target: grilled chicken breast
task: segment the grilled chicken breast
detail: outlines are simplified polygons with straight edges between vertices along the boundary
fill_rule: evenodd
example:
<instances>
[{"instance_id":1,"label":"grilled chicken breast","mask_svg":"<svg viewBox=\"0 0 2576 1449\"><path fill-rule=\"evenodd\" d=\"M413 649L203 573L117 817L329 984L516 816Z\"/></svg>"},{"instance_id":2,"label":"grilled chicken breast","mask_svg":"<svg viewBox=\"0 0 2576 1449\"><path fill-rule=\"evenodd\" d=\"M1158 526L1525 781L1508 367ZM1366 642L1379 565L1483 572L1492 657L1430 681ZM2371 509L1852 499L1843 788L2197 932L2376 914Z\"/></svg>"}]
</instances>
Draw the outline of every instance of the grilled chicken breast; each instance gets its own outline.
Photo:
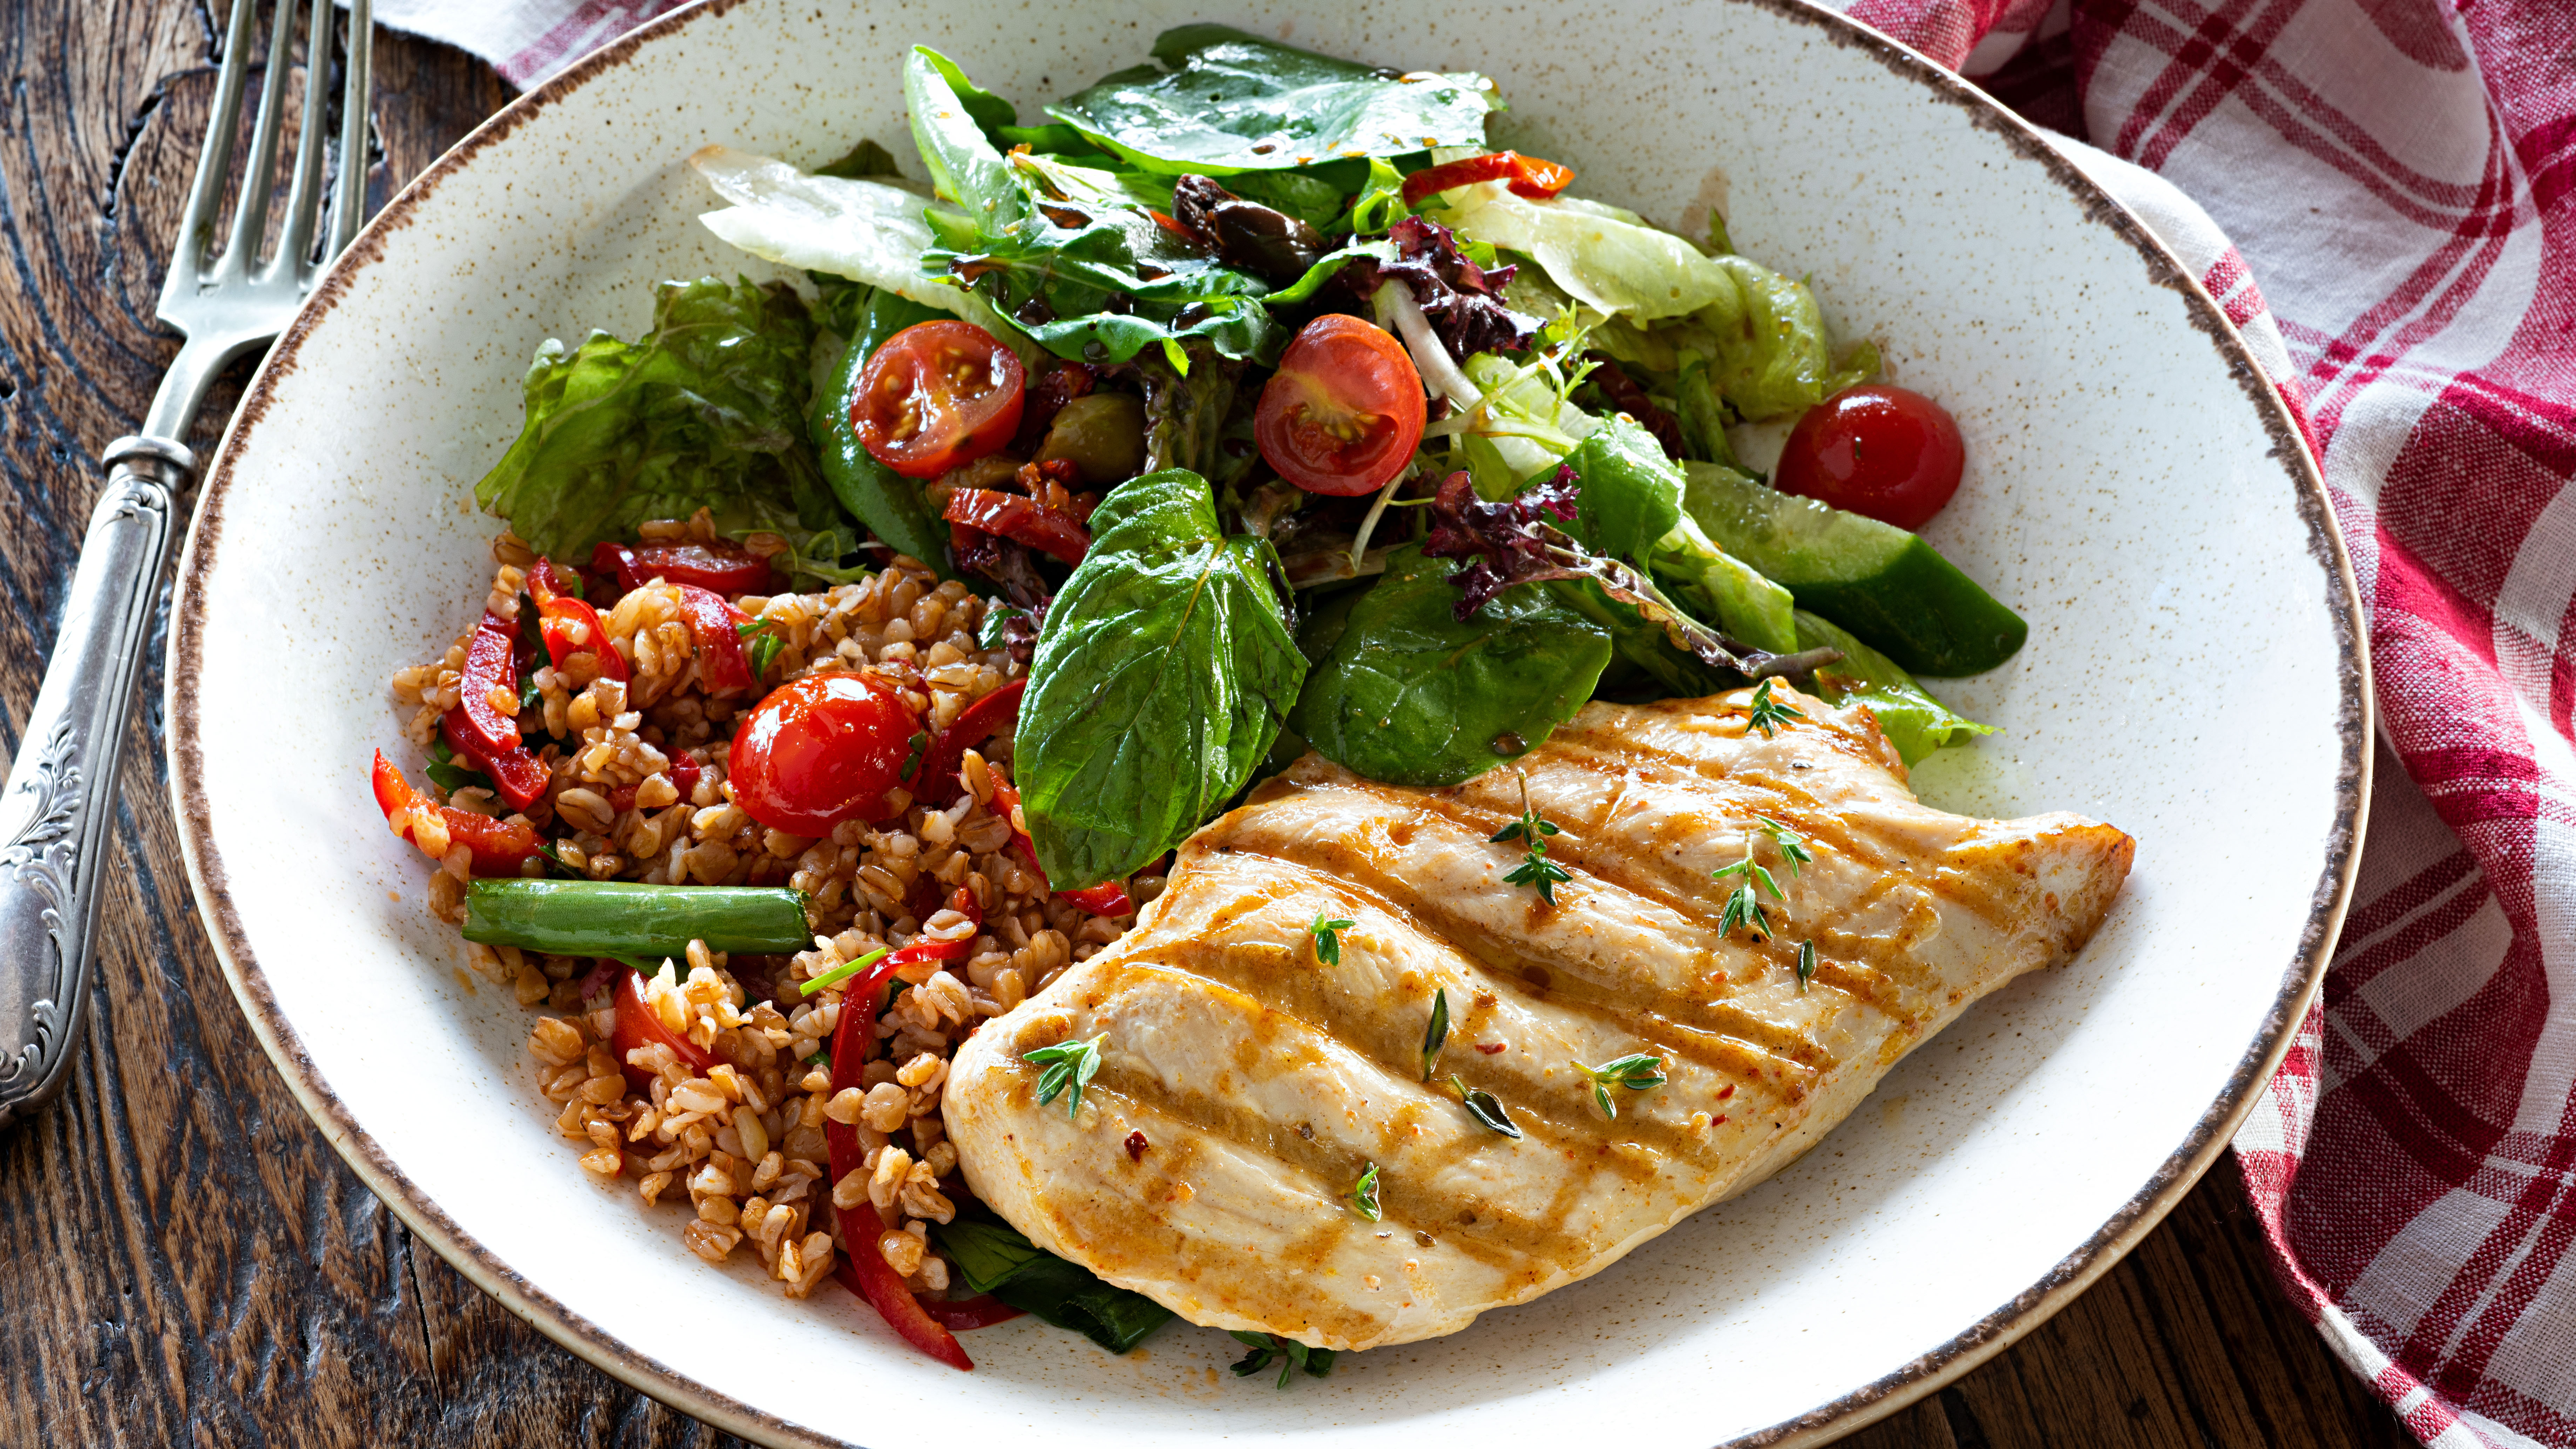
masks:
<instances>
[{"instance_id":1,"label":"grilled chicken breast","mask_svg":"<svg viewBox=\"0 0 2576 1449\"><path fill-rule=\"evenodd\" d=\"M1450 789L1391 788L1309 755L1181 847L1163 894L1128 935L971 1039L954 1057L945 1115L970 1187L1032 1240L1203 1325L1275 1333L1315 1346L1354 1350L1433 1337L1596 1272L1691 1212L1765 1180L1843 1119L1903 1055L2012 976L2069 959L2102 920L2130 865L2134 842L2114 828L2062 813L2004 822L1951 816L1918 803L1872 718L1775 686L1775 697L1804 712L1769 736L1748 729L1749 692L1631 707L1594 703L1518 764ZM1101 1065L1079 1105L1040 1105L1030 1049L1099 1036ZM1527 804L1560 829L1546 851L1568 874L1550 906L1531 885L1507 883L1527 846L1489 839L1519 817ZM1711 877L1749 852L1781 890L1760 896L1769 929L1721 929L1728 894L1751 873ZM1605 1088L1617 1117L1605 1117L1584 1070L1638 1052L1661 1058L1661 1086ZM1451 1026L1428 1085L1422 1056L1436 991L1445 992ZM1451 1084L1500 1102L1521 1138L1481 1125ZM1374 1164L1382 1221L1364 1216L1349 1189ZM1795 870L1764 819L1793 832L1814 859ZM1333 965L1309 927L1345 919ZM1802 987L1799 943L1811 941L1816 968Z\"/></svg>"}]
</instances>

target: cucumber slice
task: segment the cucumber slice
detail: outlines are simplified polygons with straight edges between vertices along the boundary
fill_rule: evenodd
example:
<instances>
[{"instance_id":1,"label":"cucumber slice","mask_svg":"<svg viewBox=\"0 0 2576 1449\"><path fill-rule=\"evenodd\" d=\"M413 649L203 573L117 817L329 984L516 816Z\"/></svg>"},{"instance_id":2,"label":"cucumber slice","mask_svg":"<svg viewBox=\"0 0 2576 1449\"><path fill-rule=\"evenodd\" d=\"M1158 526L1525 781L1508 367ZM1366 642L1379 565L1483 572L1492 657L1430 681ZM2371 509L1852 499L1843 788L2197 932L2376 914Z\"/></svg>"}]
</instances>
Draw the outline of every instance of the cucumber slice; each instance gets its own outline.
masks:
<instances>
[{"instance_id":1,"label":"cucumber slice","mask_svg":"<svg viewBox=\"0 0 2576 1449\"><path fill-rule=\"evenodd\" d=\"M1839 624L1913 674L1940 676L1970 675L1996 667L2013 656L2026 640L2027 625L1914 533L1802 497L1783 494L1721 465L1688 462L1685 508L1719 546L1794 593L1798 606Z\"/></svg>"}]
</instances>

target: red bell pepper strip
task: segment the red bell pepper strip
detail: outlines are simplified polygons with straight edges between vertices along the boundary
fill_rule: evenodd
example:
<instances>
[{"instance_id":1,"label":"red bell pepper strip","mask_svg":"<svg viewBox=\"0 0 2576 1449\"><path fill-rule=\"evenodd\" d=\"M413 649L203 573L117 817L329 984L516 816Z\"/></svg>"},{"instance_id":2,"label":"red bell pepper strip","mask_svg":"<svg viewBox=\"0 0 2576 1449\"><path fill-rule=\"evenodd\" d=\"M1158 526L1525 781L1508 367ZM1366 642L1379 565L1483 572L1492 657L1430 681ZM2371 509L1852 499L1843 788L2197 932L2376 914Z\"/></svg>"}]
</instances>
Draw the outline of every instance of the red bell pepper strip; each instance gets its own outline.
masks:
<instances>
[{"instance_id":1,"label":"red bell pepper strip","mask_svg":"<svg viewBox=\"0 0 2576 1449\"><path fill-rule=\"evenodd\" d=\"M1049 509L1026 496L983 489L959 488L951 492L942 514L951 524L1014 540L1051 556L1070 566L1079 565L1092 542L1087 528L1064 513Z\"/></svg>"},{"instance_id":2,"label":"red bell pepper strip","mask_svg":"<svg viewBox=\"0 0 2576 1449\"><path fill-rule=\"evenodd\" d=\"M431 802L411 786L403 775L378 750L374 757L370 783L375 799L396 834L419 843L412 829L421 818L433 819L446 828L451 848L461 842L473 851L472 871L477 875L500 876L518 875L525 862L538 853L535 830L523 821L507 822Z\"/></svg>"},{"instance_id":3,"label":"red bell pepper strip","mask_svg":"<svg viewBox=\"0 0 2576 1449\"><path fill-rule=\"evenodd\" d=\"M648 1091L654 1074L628 1062L628 1052L657 1042L669 1048L680 1063L702 1076L714 1066L716 1058L683 1035L671 1032L641 995L642 974L634 969L621 970L614 993L615 1021L609 1046L632 1088L638 1092Z\"/></svg>"},{"instance_id":4,"label":"red bell pepper strip","mask_svg":"<svg viewBox=\"0 0 2576 1449\"><path fill-rule=\"evenodd\" d=\"M1002 1303L988 1294L961 1300L920 1300L920 1306L928 1316L951 1330L974 1330L1005 1322L1025 1314L1023 1310Z\"/></svg>"},{"instance_id":5,"label":"red bell pepper strip","mask_svg":"<svg viewBox=\"0 0 2576 1449\"><path fill-rule=\"evenodd\" d=\"M652 542L631 545L604 541L594 547L591 571L615 577L622 590L630 591L658 578L668 583L704 588L725 596L775 593L785 585L766 559L734 543Z\"/></svg>"},{"instance_id":6,"label":"red bell pepper strip","mask_svg":"<svg viewBox=\"0 0 2576 1449\"><path fill-rule=\"evenodd\" d=\"M1033 843L1022 828L1020 795L1015 786L997 778L993 783L996 810L1013 828L1011 847L1026 869L1039 879L1041 888L1061 897L1093 915L1116 916L1135 909L1121 882L1112 880L1076 890L1056 891L1048 884L1046 874L1035 857Z\"/></svg>"},{"instance_id":7,"label":"red bell pepper strip","mask_svg":"<svg viewBox=\"0 0 2576 1449\"><path fill-rule=\"evenodd\" d=\"M630 677L629 666L611 643L598 613L590 604L565 592L550 560L539 558L527 572L526 581L539 613L540 631L551 663L561 670L572 653L590 653L596 658L597 675L625 683Z\"/></svg>"},{"instance_id":8,"label":"red bell pepper strip","mask_svg":"<svg viewBox=\"0 0 2576 1449\"><path fill-rule=\"evenodd\" d=\"M743 650L739 628L749 617L710 589L685 583L677 586L681 599L681 615L690 628L698 653L700 682L711 691L751 690L756 683Z\"/></svg>"},{"instance_id":9,"label":"red bell pepper strip","mask_svg":"<svg viewBox=\"0 0 2576 1449\"><path fill-rule=\"evenodd\" d=\"M964 788L958 776L964 753L1006 730L1014 729L1028 680L1013 680L965 707L926 749L921 763L906 785L917 800L942 809L956 800Z\"/></svg>"},{"instance_id":10,"label":"red bell pepper strip","mask_svg":"<svg viewBox=\"0 0 2576 1449\"><path fill-rule=\"evenodd\" d=\"M442 733L454 751L493 780L496 789L515 809L524 810L546 792L551 776L544 764L522 745L491 753L481 751L463 720L462 705L442 717Z\"/></svg>"},{"instance_id":11,"label":"red bell pepper strip","mask_svg":"<svg viewBox=\"0 0 2576 1449\"><path fill-rule=\"evenodd\" d=\"M546 791L549 776L545 766L524 748L514 709L505 713L492 699L496 692L516 700L519 687L515 656L516 625L487 609L469 642L458 702L442 719L442 730L453 749L475 767L492 778L498 791L514 808L525 810Z\"/></svg>"},{"instance_id":12,"label":"red bell pepper strip","mask_svg":"<svg viewBox=\"0 0 2576 1449\"><path fill-rule=\"evenodd\" d=\"M932 1358L962 1370L972 1370L973 1363L950 1329L934 1318L887 1263L877 1245L886 1225L872 1206L864 1205L850 1210L840 1232L844 1249L833 1270L837 1281L875 1308L900 1337ZM833 1041L831 1081L834 1094L846 1088L865 1089L865 1056L874 1039L877 994L897 963L890 956L847 985ZM851 1173L863 1171L864 1157L854 1128L826 1117L825 1131L831 1176L835 1184Z\"/></svg>"},{"instance_id":13,"label":"red bell pepper strip","mask_svg":"<svg viewBox=\"0 0 2576 1449\"><path fill-rule=\"evenodd\" d=\"M487 609L470 639L462 674L460 702L453 713L458 714L456 747L478 759L521 746L522 736L516 722L518 681L514 656L516 624ZM513 703L507 712L492 701L495 691L507 695Z\"/></svg>"},{"instance_id":14,"label":"red bell pepper strip","mask_svg":"<svg viewBox=\"0 0 2576 1449\"><path fill-rule=\"evenodd\" d=\"M667 775L683 800L689 800L702 773L702 767L694 757L684 754L675 754L670 757Z\"/></svg>"},{"instance_id":15,"label":"red bell pepper strip","mask_svg":"<svg viewBox=\"0 0 2576 1449\"><path fill-rule=\"evenodd\" d=\"M1511 193L1532 200L1548 199L1567 189L1574 177L1571 169L1557 163L1503 151L1464 158L1416 172L1406 178L1401 193L1405 206L1418 208L1427 197L1461 186L1507 177Z\"/></svg>"}]
</instances>

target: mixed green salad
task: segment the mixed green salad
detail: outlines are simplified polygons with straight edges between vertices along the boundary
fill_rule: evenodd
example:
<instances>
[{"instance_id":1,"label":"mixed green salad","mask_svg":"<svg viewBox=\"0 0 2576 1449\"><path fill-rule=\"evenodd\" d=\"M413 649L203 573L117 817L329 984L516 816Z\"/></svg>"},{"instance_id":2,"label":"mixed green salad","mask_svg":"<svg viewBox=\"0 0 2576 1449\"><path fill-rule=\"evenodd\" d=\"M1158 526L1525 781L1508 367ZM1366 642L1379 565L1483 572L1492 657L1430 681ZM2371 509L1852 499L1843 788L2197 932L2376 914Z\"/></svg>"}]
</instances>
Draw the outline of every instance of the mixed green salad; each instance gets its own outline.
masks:
<instances>
[{"instance_id":1,"label":"mixed green salad","mask_svg":"<svg viewBox=\"0 0 2576 1449\"><path fill-rule=\"evenodd\" d=\"M1980 732L1915 682L1991 669L2019 649L2025 625L1912 531L1958 487L1962 450L1948 415L1921 396L1878 384L1872 346L1834 347L1810 288L1733 252L1718 217L1694 239L1573 193L1567 167L1486 147L1486 121L1504 105L1487 78L1361 66L1205 24L1162 34L1149 60L1023 117L943 55L916 46L901 61L921 180L872 141L817 171L711 146L692 161L726 204L703 223L743 251L802 270L811 283L664 282L646 335L543 348L526 380L526 429L476 494L540 554L575 558L647 521L709 511L724 532L786 539L773 564L828 583L907 554L1004 599L983 641L1027 660L1013 770L1039 865L1059 890L1121 879L1157 860L1261 777L1312 749L1373 780L1454 785L1528 752L1589 699L1703 695L1778 676L1869 707L1909 763ZM1774 477L1738 462L1731 426L1794 422Z\"/></svg>"}]
</instances>

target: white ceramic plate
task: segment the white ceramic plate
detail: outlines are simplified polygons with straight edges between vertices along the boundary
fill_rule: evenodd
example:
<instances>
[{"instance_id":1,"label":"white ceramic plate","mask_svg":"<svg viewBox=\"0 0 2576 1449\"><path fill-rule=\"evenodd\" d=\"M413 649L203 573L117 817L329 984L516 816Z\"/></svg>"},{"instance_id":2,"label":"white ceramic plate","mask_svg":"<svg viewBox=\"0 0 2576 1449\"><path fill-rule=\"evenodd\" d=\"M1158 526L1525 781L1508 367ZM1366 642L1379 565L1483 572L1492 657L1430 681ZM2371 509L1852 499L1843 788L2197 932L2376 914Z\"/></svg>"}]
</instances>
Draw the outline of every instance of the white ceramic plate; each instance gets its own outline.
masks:
<instances>
[{"instance_id":1,"label":"white ceramic plate","mask_svg":"<svg viewBox=\"0 0 2576 1449\"><path fill-rule=\"evenodd\" d=\"M971 1443L1026 1430L1135 1448L1204 1436L1589 1442L1614 1421L1626 1446L1825 1438L1899 1406L2021 1334L2115 1261L2209 1163L2285 1047L2340 920L2360 835L2368 720L2353 587L2317 481L2288 420L2214 306L2135 222L2003 112L1902 48L1796 0L1536 7L1472 0L1436 7L1174 0L1117 6L737 0L671 15L512 105L421 178L371 225L270 357L226 439L191 536L169 670L171 771L201 908L246 1011L309 1111L370 1185L432 1246L542 1329L626 1381L721 1425L769 1442ZM655 278L761 269L692 222L711 202L680 159L709 140L817 164L870 135L908 155L897 56L925 41L1027 108L1140 59L1161 28L1217 18L1355 59L1493 74L1511 103L1494 136L1577 167L1580 191L1679 226L1715 202L1747 253L1812 281L1839 332L1878 338L1896 378L1942 398L1963 424L1972 467L1932 537L2032 624L2016 661L1944 692L2004 733L1922 771L1925 794L1956 809L2085 811L2138 836L2137 868L2111 921L2072 967L2015 984L1914 1055L1819 1150L1746 1198L1705 1212L1595 1278L1441 1340L1357 1356L1286 1394L1225 1376L1229 1340L1179 1324L1124 1359L1029 1320L972 1335L971 1378L917 1357L843 1294L790 1304L751 1270L709 1268L680 1249L681 1214L590 1183L529 1087L523 1010L466 979L456 938L423 914L424 863L385 830L364 780L371 749L399 740L385 676L450 641L488 587L490 521L465 500L519 425L519 375L541 339L643 327ZM281 786L281 737L300 765Z\"/></svg>"}]
</instances>

